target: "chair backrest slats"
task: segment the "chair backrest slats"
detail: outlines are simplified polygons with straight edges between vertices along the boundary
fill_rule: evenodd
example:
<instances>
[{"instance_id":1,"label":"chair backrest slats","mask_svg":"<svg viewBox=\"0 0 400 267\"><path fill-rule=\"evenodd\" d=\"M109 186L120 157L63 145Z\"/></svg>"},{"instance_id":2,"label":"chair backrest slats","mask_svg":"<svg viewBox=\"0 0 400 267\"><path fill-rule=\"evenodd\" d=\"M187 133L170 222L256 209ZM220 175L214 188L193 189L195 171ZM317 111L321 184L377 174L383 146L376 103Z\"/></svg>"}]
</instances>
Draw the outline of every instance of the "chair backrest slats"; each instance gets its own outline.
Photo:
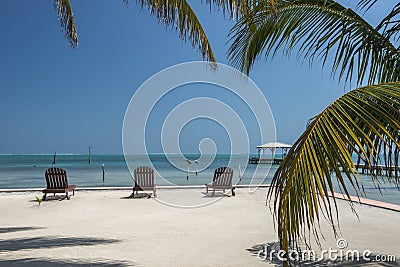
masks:
<instances>
[{"instance_id":1,"label":"chair backrest slats","mask_svg":"<svg viewBox=\"0 0 400 267\"><path fill-rule=\"evenodd\" d=\"M231 186L232 184L233 171L231 168L227 167L220 167L215 170L214 175L213 182L213 186Z\"/></svg>"},{"instance_id":2,"label":"chair backrest slats","mask_svg":"<svg viewBox=\"0 0 400 267\"><path fill-rule=\"evenodd\" d=\"M154 170L151 168L146 166L142 166L137 168L134 170L134 176L135 184L141 187L153 187L154 185Z\"/></svg>"},{"instance_id":3,"label":"chair backrest slats","mask_svg":"<svg viewBox=\"0 0 400 267\"><path fill-rule=\"evenodd\" d=\"M48 169L47 169L45 173L47 189L61 189L68 188L68 182L67 175L65 170L60 168L53 167Z\"/></svg>"}]
</instances>

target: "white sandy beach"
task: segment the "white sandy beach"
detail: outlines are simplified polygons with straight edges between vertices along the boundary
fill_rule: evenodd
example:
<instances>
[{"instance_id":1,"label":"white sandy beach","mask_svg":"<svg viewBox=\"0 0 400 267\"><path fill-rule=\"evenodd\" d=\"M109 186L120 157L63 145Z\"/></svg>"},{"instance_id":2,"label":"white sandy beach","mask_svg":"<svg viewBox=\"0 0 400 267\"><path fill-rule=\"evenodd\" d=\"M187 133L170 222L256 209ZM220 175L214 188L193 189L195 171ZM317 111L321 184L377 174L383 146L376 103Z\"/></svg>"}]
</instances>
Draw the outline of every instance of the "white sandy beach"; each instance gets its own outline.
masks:
<instances>
[{"instance_id":1,"label":"white sandy beach","mask_svg":"<svg viewBox=\"0 0 400 267\"><path fill-rule=\"evenodd\" d=\"M60 201L56 200L43 202L40 206L33 200L41 193L0 193L0 266L58 266L66 264L70 266L267 266L275 264L259 260L255 254L248 250L258 245L278 241L269 208L265 206L266 188L261 189L252 195L244 188L238 189L235 197L224 197L215 203L198 208L178 208L165 205L152 199L125 199L130 195L131 191L79 191L69 200ZM400 213L367 206L356 205L360 221L358 221L344 201L339 201L342 235L347 241L350 249L369 250L376 254L395 254L399 263L400 249ZM204 189L192 189L178 190L158 190L160 198L177 195L184 198L196 196L202 199ZM323 249L329 246L336 248L336 240L325 222L322 226L326 240L322 242ZM371 266L380 264L374 262Z\"/></svg>"}]
</instances>

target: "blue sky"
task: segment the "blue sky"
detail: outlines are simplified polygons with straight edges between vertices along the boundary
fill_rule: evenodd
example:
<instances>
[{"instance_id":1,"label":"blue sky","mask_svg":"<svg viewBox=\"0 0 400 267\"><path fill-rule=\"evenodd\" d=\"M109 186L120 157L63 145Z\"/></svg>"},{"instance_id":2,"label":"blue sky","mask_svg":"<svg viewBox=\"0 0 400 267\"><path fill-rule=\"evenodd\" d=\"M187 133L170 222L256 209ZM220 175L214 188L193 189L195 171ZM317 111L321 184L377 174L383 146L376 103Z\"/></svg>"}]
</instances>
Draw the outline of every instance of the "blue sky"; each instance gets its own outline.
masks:
<instances>
[{"instance_id":1,"label":"blue sky","mask_svg":"<svg viewBox=\"0 0 400 267\"><path fill-rule=\"evenodd\" d=\"M187 43L182 42L175 31L168 28L149 15L148 10L141 10L133 0L127 8L121 1L104 0L88 1L71 1L78 30L79 45L77 49L70 48L58 23L52 1L12 0L1 0L0 5L2 12L0 19L0 87L1 91L0 106L0 153L52 153L56 150L60 153L85 153L90 144L94 153L122 153L121 134L125 110L135 90L147 79L158 71L178 63L201 60L201 55ZM295 57L289 58L279 55L275 59L267 61L263 59L257 62L250 76L260 88L268 101L274 115L277 131L277 139L282 142L293 143L305 128L307 120L321 111L344 92L344 86L331 78L329 69L322 70L319 63L310 68L307 64L302 64ZM226 57L226 36L233 22L223 17L222 12L213 11L200 1L191 1L210 40L218 62L228 64ZM214 137L221 153L229 149L225 133L215 125L200 121L200 126L188 126L183 133L181 145L185 152L196 152L198 141L207 136ZM160 152L161 148L155 141L149 152ZM379 12L371 15L372 22L379 16ZM186 99L192 93L184 92ZM155 134L151 138L160 138ZM204 89L205 96L209 89Z\"/></svg>"}]
</instances>

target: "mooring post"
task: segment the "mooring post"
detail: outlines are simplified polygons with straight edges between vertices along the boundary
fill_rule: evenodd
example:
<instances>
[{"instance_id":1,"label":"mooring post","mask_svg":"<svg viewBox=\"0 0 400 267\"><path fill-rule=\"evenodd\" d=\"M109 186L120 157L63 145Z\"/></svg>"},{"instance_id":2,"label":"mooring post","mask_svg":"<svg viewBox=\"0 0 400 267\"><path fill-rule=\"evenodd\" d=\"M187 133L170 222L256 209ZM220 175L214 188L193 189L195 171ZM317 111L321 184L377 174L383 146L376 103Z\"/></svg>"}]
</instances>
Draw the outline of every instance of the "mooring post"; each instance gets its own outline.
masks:
<instances>
[{"instance_id":1,"label":"mooring post","mask_svg":"<svg viewBox=\"0 0 400 267\"><path fill-rule=\"evenodd\" d=\"M106 165L102 164L102 178L103 184L104 186L105 176L105 166Z\"/></svg>"},{"instance_id":2,"label":"mooring post","mask_svg":"<svg viewBox=\"0 0 400 267\"><path fill-rule=\"evenodd\" d=\"M53 157L52 166L53 168L56 163L56 150Z\"/></svg>"},{"instance_id":3,"label":"mooring post","mask_svg":"<svg viewBox=\"0 0 400 267\"><path fill-rule=\"evenodd\" d=\"M88 163L91 164L91 148L89 145L89 149L88 153L89 151L88 158Z\"/></svg>"},{"instance_id":4,"label":"mooring post","mask_svg":"<svg viewBox=\"0 0 400 267\"><path fill-rule=\"evenodd\" d=\"M187 181L189 177L190 166L191 162L190 160L187 160L187 165L188 163L187 170Z\"/></svg>"}]
</instances>

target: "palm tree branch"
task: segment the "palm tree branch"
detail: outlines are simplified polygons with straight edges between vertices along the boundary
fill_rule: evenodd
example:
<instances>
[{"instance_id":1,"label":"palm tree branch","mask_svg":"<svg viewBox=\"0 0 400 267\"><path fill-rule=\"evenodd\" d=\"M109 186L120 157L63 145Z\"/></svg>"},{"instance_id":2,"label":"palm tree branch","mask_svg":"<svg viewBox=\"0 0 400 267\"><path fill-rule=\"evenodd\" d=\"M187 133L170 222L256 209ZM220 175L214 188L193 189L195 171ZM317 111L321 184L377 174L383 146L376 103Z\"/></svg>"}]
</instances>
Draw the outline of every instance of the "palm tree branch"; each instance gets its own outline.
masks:
<instances>
[{"instance_id":1,"label":"palm tree branch","mask_svg":"<svg viewBox=\"0 0 400 267\"><path fill-rule=\"evenodd\" d=\"M384 84L367 86L353 90L337 99L320 114L315 117L304 132L295 143L274 175L268 194L268 200L274 202L274 216L278 222L278 231L282 249L288 251L290 244L298 244L303 240L308 245L306 232L312 232L318 242L319 213L323 214L330 224L335 234L339 215L334 192L339 190L348 198L350 206L353 210L349 189L353 189L357 196L365 195L361 178L357 166L354 162L353 155L357 155L365 166L377 165L383 157L386 166L395 166L393 170L381 175L394 176L393 181L400 184L398 160L392 161L390 151L398 152L400 145L400 82ZM378 181L382 179L370 168L373 181Z\"/></svg>"},{"instance_id":2,"label":"palm tree branch","mask_svg":"<svg viewBox=\"0 0 400 267\"><path fill-rule=\"evenodd\" d=\"M357 5L358 8L363 9L366 11L368 11L372 6L376 4L378 0L360 0L358 4Z\"/></svg>"},{"instance_id":3,"label":"palm tree branch","mask_svg":"<svg viewBox=\"0 0 400 267\"><path fill-rule=\"evenodd\" d=\"M75 48L76 47L78 46L78 37L77 33L74 19L73 14L69 0L54 0L54 6L57 11L58 17L58 19L62 28L65 32L65 35L67 39L69 45Z\"/></svg>"},{"instance_id":4,"label":"palm tree branch","mask_svg":"<svg viewBox=\"0 0 400 267\"><path fill-rule=\"evenodd\" d=\"M139 4L143 7L149 8L151 14L157 17L158 20L166 25L176 29L179 33L180 38L184 41L188 39L191 43L193 47L197 47L200 51L204 59L215 62L216 60L207 36L201 24L193 10L186 0L138 0Z\"/></svg>"},{"instance_id":5,"label":"palm tree branch","mask_svg":"<svg viewBox=\"0 0 400 267\"><path fill-rule=\"evenodd\" d=\"M390 39L390 38L395 37L399 34L400 30L400 2L395 5L395 6L388 15L384 18L382 20L378 25L376 28L379 32L379 30L383 30L383 35Z\"/></svg>"},{"instance_id":6,"label":"palm tree branch","mask_svg":"<svg viewBox=\"0 0 400 267\"><path fill-rule=\"evenodd\" d=\"M361 84L366 77L369 83L395 81L400 79L400 51L392 44L390 40L366 22L363 18L353 11L333 1L321 0L296 0L292 1L286 0L277 5L277 19L273 18L265 5L255 8L250 15L246 15L238 21L229 34L231 44L228 53L228 58L233 65L248 73L257 59L262 53L273 58L280 49L289 54L293 49L298 49L298 57L303 56L313 62L317 58L321 59L324 66L330 52L336 49L334 60L332 66L332 76L339 71L340 79L351 82L353 74L357 74L357 83Z\"/></svg>"}]
</instances>

